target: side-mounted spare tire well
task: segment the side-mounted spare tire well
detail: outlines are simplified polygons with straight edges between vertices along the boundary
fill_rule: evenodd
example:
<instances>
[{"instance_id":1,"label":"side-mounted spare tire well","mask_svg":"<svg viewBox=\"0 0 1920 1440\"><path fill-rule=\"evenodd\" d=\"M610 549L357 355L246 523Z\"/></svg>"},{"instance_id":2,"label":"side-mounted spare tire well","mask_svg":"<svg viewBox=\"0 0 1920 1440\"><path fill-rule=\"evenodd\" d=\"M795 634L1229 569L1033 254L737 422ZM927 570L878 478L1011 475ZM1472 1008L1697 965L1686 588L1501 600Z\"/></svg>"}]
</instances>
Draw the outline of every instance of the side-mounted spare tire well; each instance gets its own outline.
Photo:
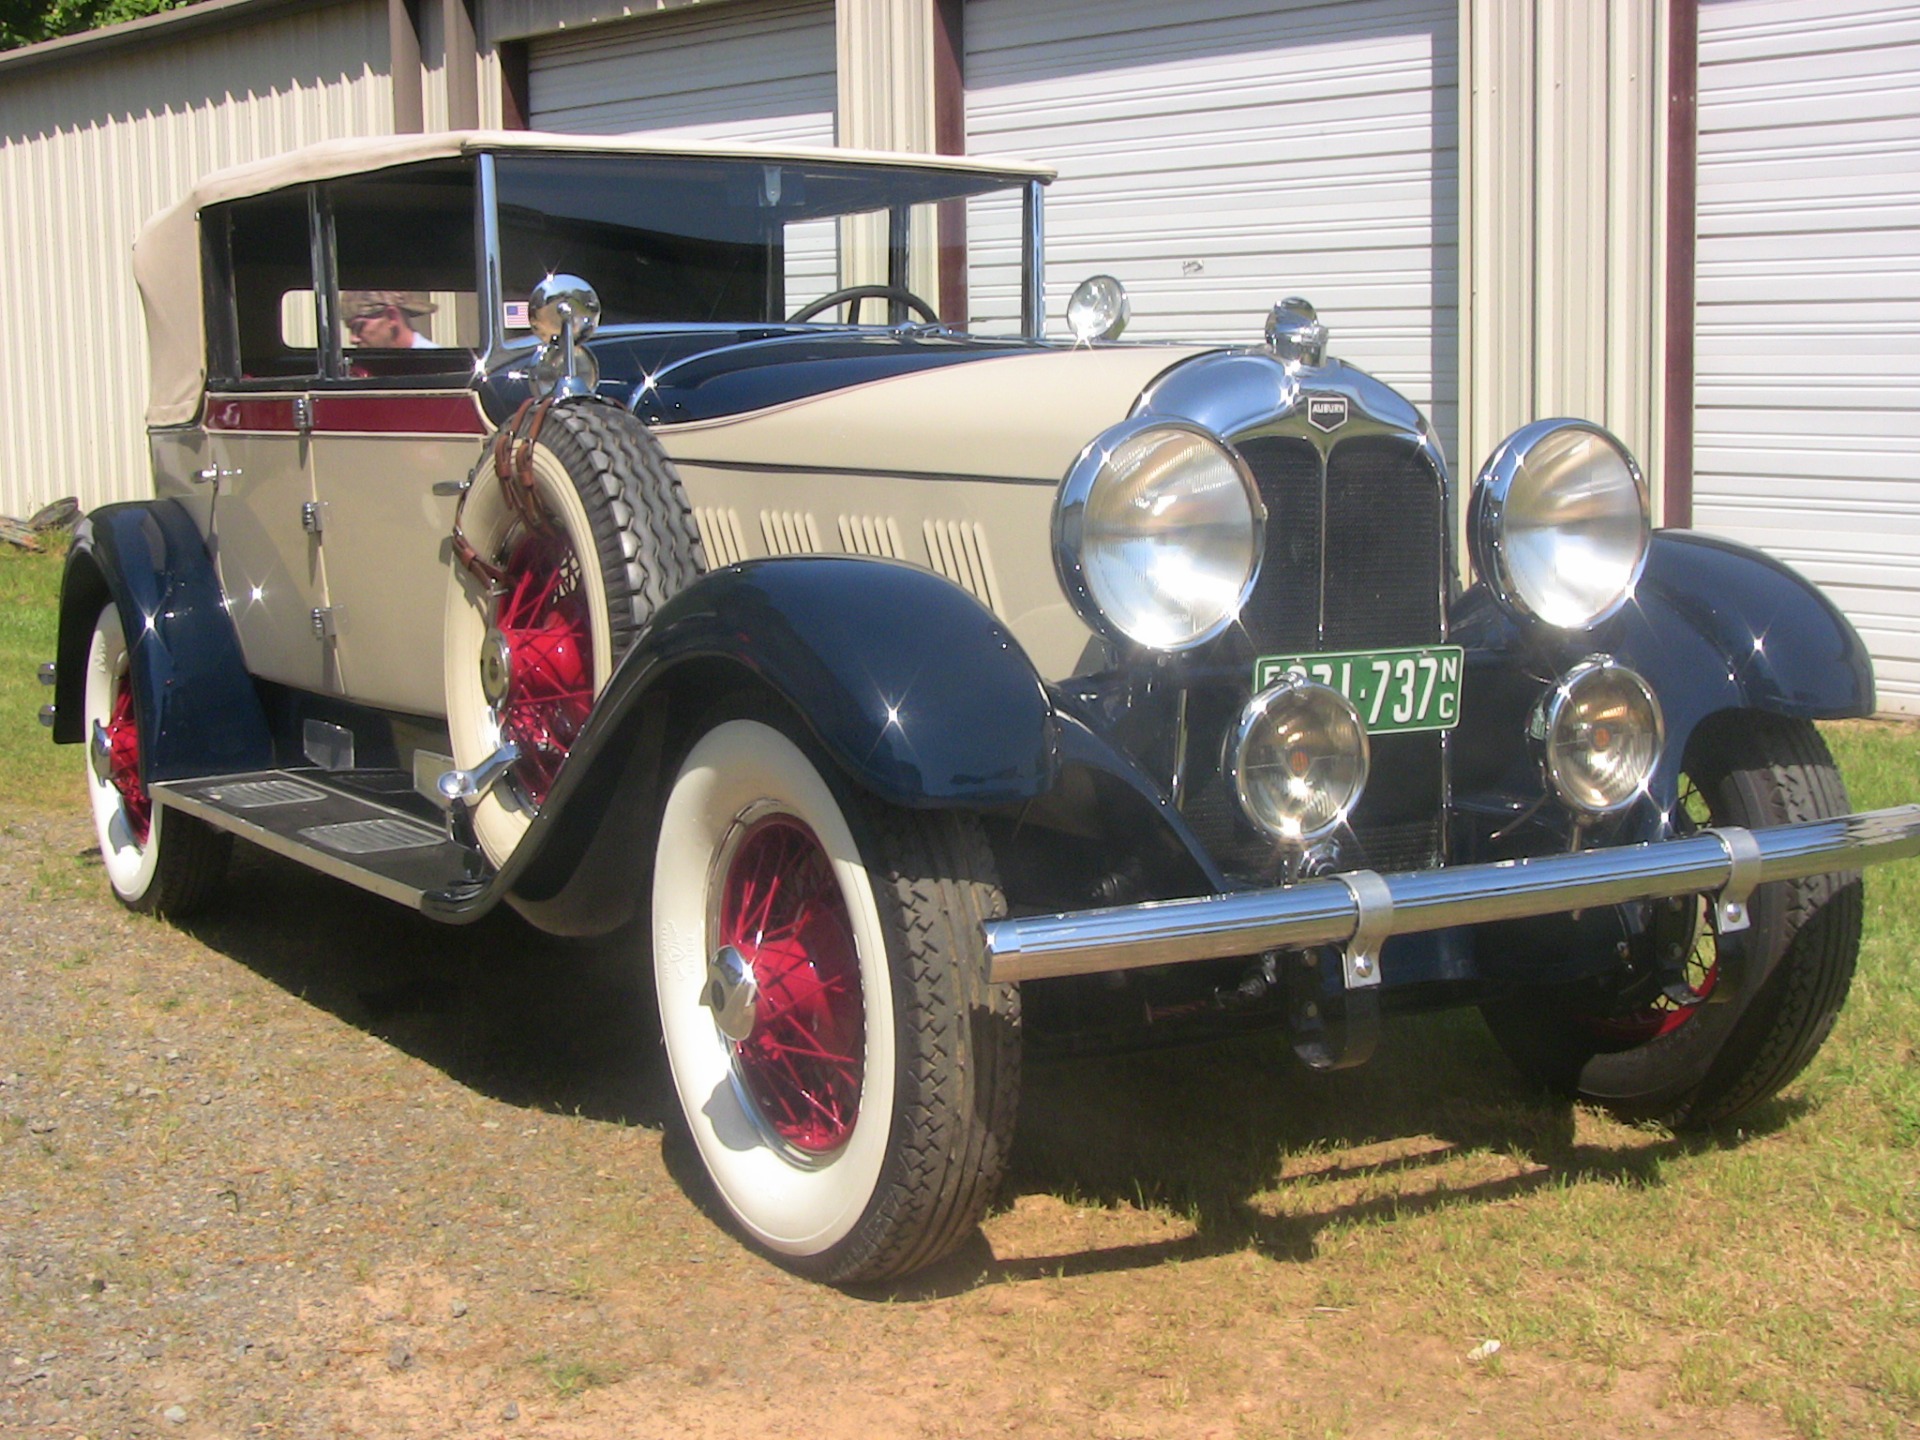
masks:
<instances>
[{"instance_id":1,"label":"side-mounted spare tire well","mask_svg":"<svg viewBox=\"0 0 1920 1440\"><path fill-rule=\"evenodd\" d=\"M528 406L491 439L461 504L447 595L444 654L448 722L456 765L471 770L510 741L521 753L511 777L481 800L474 813L475 833L489 861L501 865L518 845L620 659L663 604L703 572L704 560L689 506L671 463L642 423L616 405L590 400Z\"/></svg>"}]
</instances>

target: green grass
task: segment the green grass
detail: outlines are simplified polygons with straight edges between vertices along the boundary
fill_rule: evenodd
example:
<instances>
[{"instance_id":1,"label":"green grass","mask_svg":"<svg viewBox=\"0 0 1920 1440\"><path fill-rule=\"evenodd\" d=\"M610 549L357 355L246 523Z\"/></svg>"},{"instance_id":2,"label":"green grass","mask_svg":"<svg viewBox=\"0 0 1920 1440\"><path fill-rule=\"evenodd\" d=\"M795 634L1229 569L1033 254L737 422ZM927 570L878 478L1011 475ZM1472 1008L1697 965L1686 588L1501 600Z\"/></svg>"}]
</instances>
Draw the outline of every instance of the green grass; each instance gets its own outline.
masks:
<instances>
[{"instance_id":1,"label":"green grass","mask_svg":"<svg viewBox=\"0 0 1920 1440\"><path fill-rule=\"evenodd\" d=\"M0 544L0 793L8 812L65 808L82 803L79 749L55 746L37 718L39 708L53 697L37 680L38 664L55 657L55 603L64 556L52 554L31 554Z\"/></svg>"}]
</instances>

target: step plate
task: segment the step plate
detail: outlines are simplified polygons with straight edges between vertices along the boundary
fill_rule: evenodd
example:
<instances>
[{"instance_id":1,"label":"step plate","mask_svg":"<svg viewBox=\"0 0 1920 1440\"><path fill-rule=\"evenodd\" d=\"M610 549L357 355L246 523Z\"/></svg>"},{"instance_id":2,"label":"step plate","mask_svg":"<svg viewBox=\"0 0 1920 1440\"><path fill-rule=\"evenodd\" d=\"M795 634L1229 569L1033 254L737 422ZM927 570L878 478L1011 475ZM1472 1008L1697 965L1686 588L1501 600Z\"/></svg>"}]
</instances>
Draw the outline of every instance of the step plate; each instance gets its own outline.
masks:
<instances>
[{"instance_id":1,"label":"step plate","mask_svg":"<svg viewBox=\"0 0 1920 1440\"><path fill-rule=\"evenodd\" d=\"M177 809L318 870L417 909L425 894L468 883L468 855L429 818L412 812L411 777L388 772L350 772L334 775L313 770L263 772L157 784L152 787L155 802ZM398 803L382 803L371 797L390 792Z\"/></svg>"}]
</instances>

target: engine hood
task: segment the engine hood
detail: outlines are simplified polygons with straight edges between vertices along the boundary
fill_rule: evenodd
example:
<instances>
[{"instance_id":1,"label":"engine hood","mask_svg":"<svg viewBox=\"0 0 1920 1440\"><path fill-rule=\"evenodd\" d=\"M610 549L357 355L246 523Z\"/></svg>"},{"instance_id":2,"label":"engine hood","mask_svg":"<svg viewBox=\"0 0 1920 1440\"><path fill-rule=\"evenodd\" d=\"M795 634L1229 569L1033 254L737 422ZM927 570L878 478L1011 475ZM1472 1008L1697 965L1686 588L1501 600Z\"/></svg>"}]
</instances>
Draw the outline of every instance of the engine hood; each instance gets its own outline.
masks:
<instances>
[{"instance_id":1,"label":"engine hood","mask_svg":"<svg viewBox=\"0 0 1920 1440\"><path fill-rule=\"evenodd\" d=\"M768 369L750 376L720 368L734 356L709 355L687 363L699 388L756 388L767 404L701 418L677 419L675 377L669 370L658 395L639 395L636 408L675 460L898 474L925 473L1056 483L1091 438L1127 415L1158 376L1205 350L1154 346L1092 350L961 341L882 354L834 353L794 356L782 345L769 346Z\"/></svg>"},{"instance_id":2,"label":"engine hood","mask_svg":"<svg viewBox=\"0 0 1920 1440\"><path fill-rule=\"evenodd\" d=\"M600 394L630 406L677 462L707 461L780 469L964 475L1056 483L1092 436L1128 415L1158 376L1210 350L1191 346L1117 346L1094 349L929 332L828 332L773 327L655 330L605 333L588 343L601 372ZM524 359L483 381L482 402L498 424L528 394Z\"/></svg>"}]
</instances>

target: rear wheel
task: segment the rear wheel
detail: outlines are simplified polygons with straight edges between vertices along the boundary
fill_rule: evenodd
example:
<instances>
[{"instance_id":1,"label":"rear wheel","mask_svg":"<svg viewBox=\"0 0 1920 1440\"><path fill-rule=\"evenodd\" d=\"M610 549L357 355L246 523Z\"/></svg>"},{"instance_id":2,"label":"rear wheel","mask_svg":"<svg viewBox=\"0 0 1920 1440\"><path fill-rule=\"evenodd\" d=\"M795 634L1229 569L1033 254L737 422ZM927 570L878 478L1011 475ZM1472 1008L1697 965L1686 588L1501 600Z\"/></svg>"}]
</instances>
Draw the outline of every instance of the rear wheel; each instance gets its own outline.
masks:
<instances>
[{"instance_id":1,"label":"rear wheel","mask_svg":"<svg viewBox=\"0 0 1920 1440\"><path fill-rule=\"evenodd\" d=\"M136 711L127 644L117 606L109 602L97 618L89 650L84 691L84 707L89 793L99 846L113 893L125 905L136 912L181 916L205 905L223 880L231 852L231 837L192 817L155 805L142 779L142 741Z\"/></svg>"},{"instance_id":2,"label":"rear wheel","mask_svg":"<svg viewBox=\"0 0 1920 1440\"><path fill-rule=\"evenodd\" d=\"M921 1268L948 1253L975 1228L1005 1168L1019 1080L1018 990L988 985L980 922L1005 912L985 840L970 816L901 811L844 796L806 743L760 717L717 723L690 748L665 804L654 866L653 964L665 1045L683 1113L702 1162L725 1205L755 1242L800 1272L837 1282L883 1279Z\"/></svg>"},{"instance_id":3,"label":"rear wheel","mask_svg":"<svg viewBox=\"0 0 1920 1440\"><path fill-rule=\"evenodd\" d=\"M1511 996L1484 1011L1498 1041L1522 1070L1552 1087L1630 1118L1701 1127L1733 1119L1771 1097L1801 1072L1825 1040L1846 998L1856 963L1861 929L1861 891L1858 875L1823 875L1758 887L1749 902L1750 927L1720 938L1710 930L1705 902L1689 901L1655 932L1654 943L1675 948L1699 1004L1679 1005L1663 996L1649 974L1624 988L1613 1005L1596 1009L1590 997L1540 991ZM1691 745L1681 788L1690 823L1757 828L1844 814L1849 810L1844 784L1818 732L1809 722L1745 713L1704 728Z\"/></svg>"}]
</instances>

